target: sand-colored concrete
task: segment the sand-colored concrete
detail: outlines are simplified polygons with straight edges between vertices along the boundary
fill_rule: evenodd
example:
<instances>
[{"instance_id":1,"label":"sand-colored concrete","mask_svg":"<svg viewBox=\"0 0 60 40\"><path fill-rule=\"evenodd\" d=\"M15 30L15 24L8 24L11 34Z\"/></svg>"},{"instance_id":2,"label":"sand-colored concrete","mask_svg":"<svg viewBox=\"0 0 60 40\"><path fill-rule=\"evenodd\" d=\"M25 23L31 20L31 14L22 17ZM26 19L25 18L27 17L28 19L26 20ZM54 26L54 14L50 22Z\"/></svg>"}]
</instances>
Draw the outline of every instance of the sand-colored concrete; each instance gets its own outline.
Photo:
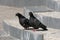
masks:
<instances>
[{"instance_id":1,"label":"sand-colored concrete","mask_svg":"<svg viewBox=\"0 0 60 40\"><path fill-rule=\"evenodd\" d=\"M0 4L0 30L2 27L2 21L5 19L15 19L16 16L14 15L18 12L23 13L23 9L21 8L11 7L5 6L1 6Z\"/></svg>"},{"instance_id":2,"label":"sand-colored concrete","mask_svg":"<svg viewBox=\"0 0 60 40\"><path fill-rule=\"evenodd\" d=\"M35 14L40 15L49 17L56 18L60 18L60 12L53 11L51 12L43 12L37 13Z\"/></svg>"}]
</instances>

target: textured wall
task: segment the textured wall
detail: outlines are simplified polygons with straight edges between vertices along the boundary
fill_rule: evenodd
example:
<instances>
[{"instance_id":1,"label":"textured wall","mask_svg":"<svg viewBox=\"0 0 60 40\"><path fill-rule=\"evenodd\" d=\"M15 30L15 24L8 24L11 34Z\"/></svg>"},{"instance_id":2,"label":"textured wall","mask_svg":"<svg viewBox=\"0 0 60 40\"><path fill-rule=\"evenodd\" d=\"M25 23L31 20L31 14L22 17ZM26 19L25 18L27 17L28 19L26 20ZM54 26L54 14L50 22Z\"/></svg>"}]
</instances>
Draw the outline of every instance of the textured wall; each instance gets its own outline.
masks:
<instances>
[{"instance_id":1,"label":"textured wall","mask_svg":"<svg viewBox=\"0 0 60 40\"><path fill-rule=\"evenodd\" d=\"M15 14L18 12L23 13L23 9L22 8L18 8L14 7L16 8L12 7L4 6L0 6L0 29L2 26L2 21L6 19L11 19L16 18Z\"/></svg>"},{"instance_id":2,"label":"textured wall","mask_svg":"<svg viewBox=\"0 0 60 40\"><path fill-rule=\"evenodd\" d=\"M18 7L31 6L39 6L43 5L48 6L48 7L57 11L60 11L60 2L59 1L51 0L0 0L0 5L4 5L11 6Z\"/></svg>"},{"instance_id":3,"label":"textured wall","mask_svg":"<svg viewBox=\"0 0 60 40\"><path fill-rule=\"evenodd\" d=\"M55 10L56 11L60 11L60 4L59 0L54 1L56 0L46 0L45 2L44 0L44 5L45 5L50 8Z\"/></svg>"},{"instance_id":4,"label":"textured wall","mask_svg":"<svg viewBox=\"0 0 60 40\"><path fill-rule=\"evenodd\" d=\"M30 6L39 6L43 4L43 0L0 0L0 4L3 5L13 6L18 7Z\"/></svg>"}]
</instances>

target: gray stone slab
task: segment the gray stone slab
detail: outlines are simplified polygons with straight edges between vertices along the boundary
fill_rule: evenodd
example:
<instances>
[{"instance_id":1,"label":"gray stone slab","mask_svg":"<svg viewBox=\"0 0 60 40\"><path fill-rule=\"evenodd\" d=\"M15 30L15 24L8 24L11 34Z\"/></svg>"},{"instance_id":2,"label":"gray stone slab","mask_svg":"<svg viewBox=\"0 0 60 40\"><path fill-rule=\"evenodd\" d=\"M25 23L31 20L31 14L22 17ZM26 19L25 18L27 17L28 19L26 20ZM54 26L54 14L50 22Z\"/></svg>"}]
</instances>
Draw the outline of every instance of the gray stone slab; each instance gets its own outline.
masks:
<instances>
[{"instance_id":1,"label":"gray stone slab","mask_svg":"<svg viewBox=\"0 0 60 40\"><path fill-rule=\"evenodd\" d=\"M11 36L6 36L8 37L0 37L0 40L20 40Z\"/></svg>"},{"instance_id":2,"label":"gray stone slab","mask_svg":"<svg viewBox=\"0 0 60 40\"><path fill-rule=\"evenodd\" d=\"M8 24L4 24L8 27L9 24L9 32L11 33L8 33L12 36L17 38L21 40L38 40L37 38L39 35L40 35L40 39L39 40L42 40L42 36L43 34L36 34L36 35L35 37L35 33L31 32L31 30L25 30L18 26L16 27L15 28L12 24L11 26L11 22L8 22ZM3 28L5 29L3 30L6 30L7 32L6 28L4 28L5 26ZM7 22L6 20L5 23ZM14 24L15 24L15 23L14 22ZM19 27L19 28L18 29L18 27ZM36 36L37 36L37 37L36 37Z\"/></svg>"},{"instance_id":3,"label":"gray stone slab","mask_svg":"<svg viewBox=\"0 0 60 40\"><path fill-rule=\"evenodd\" d=\"M43 0L0 0L0 5L4 5L9 6L19 7L30 6L39 6L43 4Z\"/></svg>"},{"instance_id":4,"label":"gray stone slab","mask_svg":"<svg viewBox=\"0 0 60 40\"><path fill-rule=\"evenodd\" d=\"M31 6L39 6L43 5L49 7L51 9L55 10L56 11L60 11L60 2L57 0L58 1L52 0L0 0L0 5L11 6L18 7Z\"/></svg>"},{"instance_id":5,"label":"gray stone slab","mask_svg":"<svg viewBox=\"0 0 60 40\"><path fill-rule=\"evenodd\" d=\"M46 4L43 4L50 8L56 11L60 11L59 8L60 10L60 1L58 0L44 0L47 2L43 2Z\"/></svg>"},{"instance_id":6,"label":"gray stone slab","mask_svg":"<svg viewBox=\"0 0 60 40\"><path fill-rule=\"evenodd\" d=\"M4 30L0 30L0 40L20 40L18 39L13 37L7 34Z\"/></svg>"},{"instance_id":7,"label":"gray stone slab","mask_svg":"<svg viewBox=\"0 0 60 40\"><path fill-rule=\"evenodd\" d=\"M59 34L60 34L60 29L53 29L53 28L48 28L48 31L33 31L33 30L24 30L21 28L21 26L18 25L17 22L15 22L16 20L15 19L13 24L13 20L8 21L8 20L5 20L6 23L9 23L7 25L10 24L9 27L11 27L10 34L11 34L11 36L12 36L19 39L21 37L21 40L60 40L60 35ZM47 21L47 20L44 21L45 24L45 21ZM22 31L21 33L20 30ZM46 19L45 17L44 19ZM22 35L19 34L22 34ZM21 36L19 37L19 36ZM49 21L50 21L50 20ZM49 23L49 22L48 22ZM15 26L14 26L15 25ZM16 25L17 25L17 26ZM7 27L8 27L8 26ZM20 29L20 30L19 29ZM18 31L19 31L19 32ZM18 35L18 36L17 36Z\"/></svg>"},{"instance_id":8,"label":"gray stone slab","mask_svg":"<svg viewBox=\"0 0 60 40\"><path fill-rule=\"evenodd\" d=\"M9 25L7 25L4 21L3 24L4 28L3 26L5 32L8 34L10 34L10 29Z\"/></svg>"},{"instance_id":9,"label":"gray stone slab","mask_svg":"<svg viewBox=\"0 0 60 40\"><path fill-rule=\"evenodd\" d=\"M29 7L24 7L24 12L23 10L24 14L23 15L27 18L29 19L29 13L30 11L34 13L45 12L50 12L55 11L45 6L27 6ZM39 16L37 15L33 14L36 16Z\"/></svg>"},{"instance_id":10,"label":"gray stone slab","mask_svg":"<svg viewBox=\"0 0 60 40\"><path fill-rule=\"evenodd\" d=\"M21 39L23 35L23 30L18 29L12 26L10 26L10 35L16 37L16 38Z\"/></svg>"}]
</instances>

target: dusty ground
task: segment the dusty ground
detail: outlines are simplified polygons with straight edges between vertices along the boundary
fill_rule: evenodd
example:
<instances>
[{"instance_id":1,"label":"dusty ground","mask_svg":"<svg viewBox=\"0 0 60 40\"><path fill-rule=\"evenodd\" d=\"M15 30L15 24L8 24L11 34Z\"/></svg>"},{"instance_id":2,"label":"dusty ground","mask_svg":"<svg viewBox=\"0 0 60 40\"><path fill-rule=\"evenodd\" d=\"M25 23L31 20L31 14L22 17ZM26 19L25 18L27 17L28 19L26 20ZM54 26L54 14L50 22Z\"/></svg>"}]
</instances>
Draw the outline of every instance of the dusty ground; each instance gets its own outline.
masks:
<instances>
[{"instance_id":1,"label":"dusty ground","mask_svg":"<svg viewBox=\"0 0 60 40\"><path fill-rule=\"evenodd\" d=\"M2 24L3 20L8 19L14 19L15 18L15 14L18 12L22 13L23 11L23 9L22 8L18 8L5 6L0 6L0 30L2 28Z\"/></svg>"},{"instance_id":2,"label":"dusty ground","mask_svg":"<svg viewBox=\"0 0 60 40\"><path fill-rule=\"evenodd\" d=\"M5 31L1 30L0 31L0 40L18 40L18 39L8 35Z\"/></svg>"},{"instance_id":3,"label":"dusty ground","mask_svg":"<svg viewBox=\"0 0 60 40\"><path fill-rule=\"evenodd\" d=\"M18 40L16 38L9 36L1 29L3 29L3 25L1 24L3 24L3 20L8 19L15 19L16 18L15 14L18 13L16 12L23 13L23 9L21 8L10 7L6 6L1 6L0 4L0 40Z\"/></svg>"}]
</instances>

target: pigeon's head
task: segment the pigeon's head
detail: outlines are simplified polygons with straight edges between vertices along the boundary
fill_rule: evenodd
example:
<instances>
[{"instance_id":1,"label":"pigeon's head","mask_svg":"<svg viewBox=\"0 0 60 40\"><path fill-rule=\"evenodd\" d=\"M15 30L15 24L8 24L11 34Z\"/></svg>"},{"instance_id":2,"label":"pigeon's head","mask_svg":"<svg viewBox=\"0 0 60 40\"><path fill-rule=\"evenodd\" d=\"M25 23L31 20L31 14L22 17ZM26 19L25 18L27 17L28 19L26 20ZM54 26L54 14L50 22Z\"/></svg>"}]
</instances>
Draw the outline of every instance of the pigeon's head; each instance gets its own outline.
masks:
<instances>
[{"instance_id":1,"label":"pigeon's head","mask_svg":"<svg viewBox=\"0 0 60 40\"><path fill-rule=\"evenodd\" d=\"M28 15L33 16L33 13L31 12L28 13L30 14Z\"/></svg>"},{"instance_id":2,"label":"pigeon's head","mask_svg":"<svg viewBox=\"0 0 60 40\"><path fill-rule=\"evenodd\" d=\"M16 16L23 16L19 13L16 13Z\"/></svg>"}]
</instances>

